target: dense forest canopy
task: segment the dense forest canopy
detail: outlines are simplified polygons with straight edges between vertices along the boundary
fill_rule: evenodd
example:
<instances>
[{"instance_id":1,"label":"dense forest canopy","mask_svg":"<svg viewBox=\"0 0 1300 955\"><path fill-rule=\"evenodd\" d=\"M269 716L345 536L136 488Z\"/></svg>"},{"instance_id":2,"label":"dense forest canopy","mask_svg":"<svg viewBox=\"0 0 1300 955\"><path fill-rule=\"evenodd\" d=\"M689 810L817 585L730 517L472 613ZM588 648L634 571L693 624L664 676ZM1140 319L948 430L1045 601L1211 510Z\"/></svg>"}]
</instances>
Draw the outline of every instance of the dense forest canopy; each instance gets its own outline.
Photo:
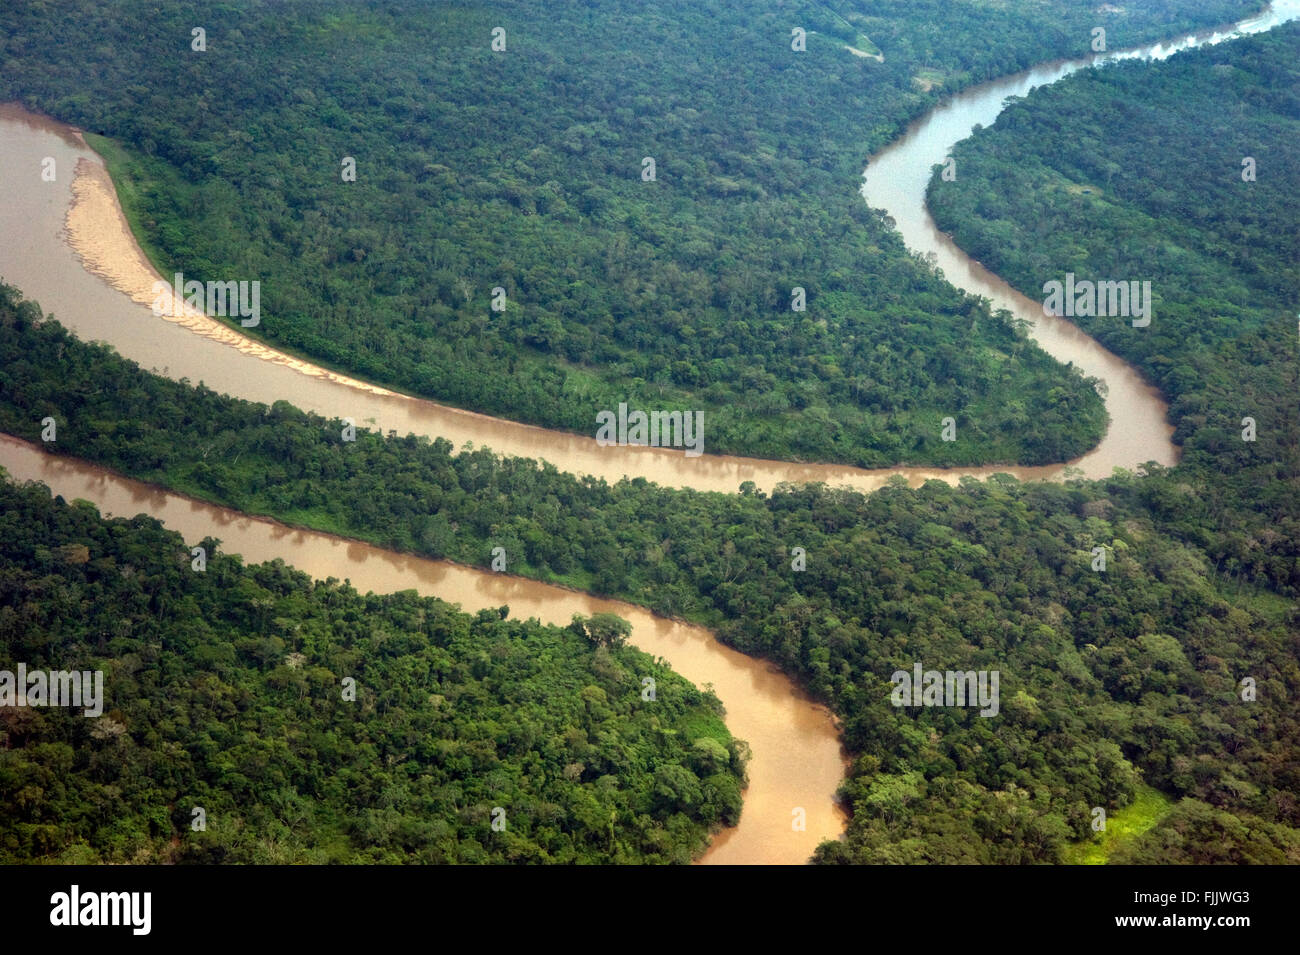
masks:
<instances>
[{"instance_id":1,"label":"dense forest canopy","mask_svg":"<svg viewBox=\"0 0 1300 955\"><path fill-rule=\"evenodd\" d=\"M1091 807L1124 808L1146 783L1170 795L1201 829L1164 853L1181 861L1300 859L1300 809L1288 794L1300 781L1290 757L1300 736L1300 720L1290 702L1300 690L1294 582L1282 600L1255 582L1295 579L1295 559L1255 547L1214 567L1207 550L1171 534L1163 502L1183 500L1187 479L1178 469L1061 485L1020 483L1009 477L908 490L904 483L868 495L816 485L731 495L664 489L639 479L613 485L482 450L453 455L449 442L357 431L356 442L342 442L342 425L278 403L270 408L146 374L103 347L81 344L10 291L0 315L0 429L37 441L43 416L60 421L52 452L83 457L218 503L403 549L488 567L492 546L505 546L512 572L582 587L708 624L737 649L774 660L836 709L855 760L842 794L854 812L846 841L824 846L825 861L1055 862L1088 833ZM897 709L890 704L890 675L919 661L930 667L1000 671L1001 712L995 720L961 709ZM1258 701L1247 704L1237 694L1246 675L1260 686ZM1110 555L1105 574L1091 570L1098 545ZM807 550L806 570L791 569L794 546ZM1215 547L1236 530L1203 529Z\"/></svg>"},{"instance_id":2,"label":"dense forest canopy","mask_svg":"<svg viewBox=\"0 0 1300 955\"><path fill-rule=\"evenodd\" d=\"M86 504L52 500L46 487L0 482L0 670L103 670L105 711L96 719L66 708L0 706L0 862L127 863L320 863L687 862L705 847L711 830L739 819L745 746L729 737L718 702L646 655L611 640L590 641L585 629L618 632L618 617L562 629L506 619L506 608L469 615L413 592L366 596L335 580L315 582L279 561L248 567L206 539L207 569L195 572L187 543L149 517L106 521ZM643 676L657 680L654 702L641 698Z\"/></svg>"},{"instance_id":3,"label":"dense forest canopy","mask_svg":"<svg viewBox=\"0 0 1300 955\"><path fill-rule=\"evenodd\" d=\"M660 488L643 480L610 483L560 473L542 462L498 457L486 450L453 455L450 443L358 431L355 443L341 441L341 425L281 403L267 407L149 375L107 348L77 341L14 290L0 287L0 430L39 441L42 417L59 420L58 441L47 448L250 512L390 546L487 567L493 545L518 555L511 572L577 586L711 625L738 649L773 660L835 709L854 760L841 795L853 814L845 839L821 846L819 862L1057 862L1077 858L1096 807L1149 816L1152 826L1134 838L1106 846L1112 862L1300 862L1300 455L1296 418L1294 227L1300 180L1293 156L1298 31L1293 28L1155 64L1136 65L1077 76L1016 105L958 152L957 183L935 183L933 200L943 228L1033 297L1067 271L1154 278L1160 287L1151 333L1104 320L1080 321L1114 350L1136 362L1173 401L1184 461L1175 469L1151 467L1145 475L1025 485L1007 476L909 490L904 481L870 495L825 486L781 487L768 496L747 486L736 496ZM305 256L333 242L331 228L354 228L376 193L362 192L346 227L328 218L322 199L310 233L277 212L303 170L269 146L202 131L193 102L128 115L113 97L82 97L73 77L40 74L31 64L49 51L24 33L7 39L0 88L17 90L14 77L46 86L27 101L129 143L142 196L152 187L155 225L170 215L204 269L277 262L298 235ZM929 97L911 72L919 63L954 85L1040 57L1046 45L1075 42L1072 24L1095 15L1082 4L1010 5L1003 15L976 4L888 6L892 22L856 21L848 4L840 14L884 53L884 63L853 57L850 67L895 76L894 110L866 132L882 140ZM91 612L114 620L150 593L139 575L70 576L98 571L57 551L60 541L104 547L127 528L168 538L151 522L105 522L79 507L51 503L41 490L2 489L17 527L4 580L16 580L14 611L68 615L63 633ZM612 621L591 621L567 630L459 615L404 594L383 599L311 583L276 565L247 569L223 557L225 573L244 575L282 601L273 616L328 628L334 604L319 608L308 598L319 591L393 620L391 642L413 645L419 667L446 648L409 621L443 619L458 643L451 678L477 679L475 646L493 662L495 641L557 640L596 676L576 676L622 699L599 682L597 655L619 657L622 632ZM276 850L289 858L400 858L409 837L427 854L455 851L473 842L489 852L478 817L464 822L466 840L441 829L406 828L390 814L352 815L352 804L326 803ZM811 123L824 123L793 165L731 174L771 195L803 197L820 182L811 217L837 215L842 178L862 156L840 155L841 111L862 88L847 85L815 108L792 97ZM292 695L271 636L290 644L290 629L223 616L187 619L179 632L220 643L205 667L250 692ZM625 811L649 816L639 845L615 846L630 858L681 859L705 825L734 818L733 791L720 782L694 816L644 777L628 777ZM940 669L998 670L1002 694L997 718L982 718L968 708L899 708L890 704L890 674L918 663ZM629 262L638 242L655 250L678 247L637 233L668 220L640 205L633 184L609 188L616 224L601 219L599 208L555 213L536 204L531 223L554 249L569 248L564 215L580 215L612 263ZM845 234L868 236L883 267L897 268L897 309L914 308L938 325L951 301L961 316L956 362L997 326L980 317L978 336L964 332L972 314L868 216ZM334 278L334 264L317 262L316 284L304 286L315 315L323 309L312 289L333 286L335 334L356 337L349 367L388 374L401 363L374 358L361 326L337 320L374 323L379 334L395 294L375 272L374 299ZM370 27L378 13L312 21L321 8L303 4L303 23L325 25L258 35L257 43L276 43L286 51L281 70L265 72L289 84L304 37L330 37L342 63L372 42L400 51L404 40ZM186 221L221 192L223 162L274 168L274 187L238 180L248 196L266 194L259 221L193 235ZM10 810L28 812L16 857L74 858L95 827L59 828L45 813L54 785ZM537 825L520 858L610 852L598 815L579 815L571 833ZM521 212L508 197L492 199L481 223L482 245L446 232L445 255L489 259ZM534 375L528 362L566 368L556 352L512 341L515 375L503 383L538 382L537 406L559 378ZM89 769L73 776L80 806L120 799L119 782ZM624 392L614 362L583 357L593 395ZM332 123L302 124L322 169L335 162ZM380 99L383 110L416 123L427 107L399 96L399 75ZM713 231L696 185L679 185L686 232L698 215L702 234ZM741 122L741 106L682 117L690 136L704 136L704 124ZM700 706L707 735L725 745L715 707L683 687L683 705ZM181 812L145 825L124 844L157 846ZM832 256L852 247L805 227L806 256ZM284 106L283 124L258 127L267 143L289 139L302 104ZM782 89L829 81L813 59L793 68ZM662 755L695 773L736 779L697 762L709 747ZM1258 156L1262 194L1240 192L1241 155ZM95 584L121 589L99 592L76 616L66 595ZM254 92L232 98L237 125L261 109ZM729 83L713 93L762 99L764 84ZM737 255L763 244L753 235L724 229L719 242L735 241ZM521 681L539 664L509 653L500 659ZM73 4L33 7L36 25L56 11L98 16ZM135 673L156 645L121 644ZM337 676L349 645L316 647ZM482 7L437 8L487 29ZM556 16L600 18L603 6L561 6ZM597 83L604 74L595 58L571 83ZM822 35L849 42L838 20L814 24ZM52 749L34 762L63 767L71 750ZM1240 12L1199 5L1197 15L1228 21ZM1240 418L1251 415L1259 429L1253 442L1241 440ZM854 315L854 279L844 273L845 316ZM350 277L364 276L380 255L355 258ZM767 9L735 29L756 29L778 15ZM415 721L424 695L396 701ZM649 746L633 708L625 731ZM883 322L877 330L897 350L899 327ZM638 116L605 120L619 136ZM1004 29L996 45L962 42ZM173 56L180 85L194 67ZM805 548L806 568L796 571L790 551ZM1104 572L1093 568L1099 546L1109 556ZM786 379L768 364L774 395ZM423 354L391 339L395 355ZM1243 699L1242 680L1253 680L1257 695ZM777 129L791 113L763 114ZM838 343L850 319L826 331ZM1152 34L1169 7L1154 6ZM864 143L862 113L855 120L857 143ZM513 711L485 717L507 726ZM23 526L41 523L39 544ZM625 37L617 52L642 48Z\"/></svg>"},{"instance_id":4,"label":"dense forest canopy","mask_svg":"<svg viewBox=\"0 0 1300 955\"><path fill-rule=\"evenodd\" d=\"M252 333L326 363L440 401L551 427L592 434L596 412L619 405L705 411L711 451L879 466L898 464L1048 463L1076 457L1095 444L1105 426L1103 405L1089 384L1033 347L1021 348L1009 323L941 281L856 194L864 161L944 92L1052 57L1089 53L1092 27L1105 25L1112 48L1238 18L1259 6L1254 0L1161 0L1098 14L1094 3L1066 0L998 5L951 0L811 3L581 2L251 2L192 9L144 0L61 0L0 8L0 94L114 140L101 142L133 225L161 272L205 280L261 280L265 319ZM939 420L961 411L963 441L941 441ZM791 29L811 30L806 52L792 51ZM882 62L844 51L847 42L882 53ZM793 288L806 290L807 311L792 311ZM356 182L343 182L343 158L356 159ZM1025 413L1015 417L1001 397L1018 394ZM192 50L194 27L205 29L206 53ZM642 181L643 158L656 160L655 182ZM490 48L496 26L505 30L505 51ZM505 290L504 311L490 308L494 288Z\"/></svg>"},{"instance_id":5,"label":"dense forest canopy","mask_svg":"<svg viewBox=\"0 0 1300 955\"><path fill-rule=\"evenodd\" d=\"M1218 568L1253 553L1252 571L1289 596L1300 590L1300 526L1297 314L1300 310L1300 124L1300 23L1293 22L1264 35L1180 55L1156 66L1128 63L1087 71L1035 92L1003 113L996 125L957 147L961 184L932 181L931 203L936 219L967 250L1030 296L1041 300L1044 283L1068 273L1101 278L1151 280L1158 300L1150 327L1138 329L1122 319L1080 317L1075 320L1110 349L1138 366L1168 397L1184 455L1179 469L1186 491L1162 501L1149 491L1153 509L1176 534L1205 548ZM1254 177L1246 180L1244 158L1256 160ZM1254 422L1254 441L1243 440L1247 417Z\"/></svg>"},{"instance_id":6,"label":"dense forest canopy","mask_svg":"<svg viewBox=\"0 0 1300 955\"><path fill-rule=\"evenodd\" d=\"M1180 55L1160 65L1129 63L1083 72L1013 103L994 125L957 147L961 184L932 180L930 198L935 217L970 252L1032 297L1068 271L1097 278L1150 280L1158 291L1157 314L1144 330L1101 316L1076 319L1089 333L1138 366L1168 395L1184 455L1173 484L1143 482L1140 494L1160 533L1196 547L1214 579L1222 571L1284 595L1292 606L1300 592L1300 361L1296 321L1300 308L1300 78L1300 24L1292 22L1263 35ZM1174 861L1186 858L1188 842L1218 837L1237 824L1201 806L1178 806L1169 820L1115 854L1115 861ZM1292 807L1299 787L1295 738L1281 760L1290 783L1273 798ZM1277 648L1276 664L1295 673L1299 623L1294 610L1288 639ZM1200 850L1216 862L1226 857L1207 847Z\"/></svg>"}]
</instances>

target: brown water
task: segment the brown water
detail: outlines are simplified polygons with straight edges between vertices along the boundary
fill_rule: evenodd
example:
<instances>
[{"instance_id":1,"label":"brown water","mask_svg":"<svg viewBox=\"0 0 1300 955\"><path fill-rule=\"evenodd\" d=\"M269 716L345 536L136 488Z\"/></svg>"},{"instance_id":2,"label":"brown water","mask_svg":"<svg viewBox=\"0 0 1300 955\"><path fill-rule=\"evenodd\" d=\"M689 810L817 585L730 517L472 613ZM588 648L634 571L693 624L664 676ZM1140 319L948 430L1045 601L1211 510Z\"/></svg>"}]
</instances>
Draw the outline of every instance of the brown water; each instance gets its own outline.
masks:
<instances>
[{"instance_id":1,"label":"brown water","mask_svg":"<svg viewBox=\"0 0 1300 955\"><path fill-rule=\"evenodd\" d=\"M1065 466L955 470L902 468L875 471L711 456L689 459L680 453L646 448L598 448L593 440L482 416L395 394L276 351L199 314L169 320L151 313L153 271L129 234L102 163L70 128L8 106L0 108L0 273L84 339L103 340L145 367L256 401L287 400L302 408L368 425L488 446L500 453L546 459L564 470L604 477L642 476L662 484L731 492L748 479L767 491L779 482L819 480L873 490L898 473L913 483L1006 471L1025 479L1059 478ZM508 604L515 616L564 625L573 613L616 612L633 622L635 645L672 663L675 670L698 684L711 683L726 706L728 727L752 745L751 781L740 826L718 837L703 861L722 863L803 863L819 841L842 833L844 819L831 800L846 767L831 717L770 666L720 646L705 630L656 618L643 609L513 577L387 552L361 543L294 529L183 498L0 436L0 463L17 478L41 480L65 498L83 497L115 515L153 514L192 542L210 534L251 562L279 557L314 576L348 579L359 589L386 592L411 588L461 604L468 611ZM1066 322L1043 317L1040 303L1026 299L969 259L933 226L923 201L930 170L976 123L991 124L1004 98L1060 77L1089 61L1053 64L976 88L951 99L916 123L900 140L873 159L864 177L867 202L892 216L910 248L935 255L948 280L1034 323L1033 334L1051 354L1105 381L1112 425L1100 446L1072 464L1095 478L1151 460L1170 465L1178 459L1161 399L1130 368ZM1255 33L1300 14L1300 0L1288 0L1241 27ZM1124 54L1165 56L1181 47L1223 39L1222 33ZM41 159L56 159L56 182L41 181ZM806 810L807 831L792 829L792 812Z\"/></svg>"},{"instance_id":2,"label":"brown water","mask_svg":"<svg viewBox=\"0 0 1300 955\"><path fill-rule=\"evenodd\" d=\"M1050 64L979 86L952 97L912 125L906 134L871 160L863 179L866 202L891 216L911 250L933 254L949 281L1031 322L1035 339L1058 360L1071 363L1104 382L1111 427L1097 448L1075 461L1040 467L858 469L835 465L807 465L714 455L688 459L681 451L630 447L598 447L593 438L551 431L410 398L327 370L264 345L215 320L193 312L178 318L156 317L149 307L157 274L133 240L101 160L83 144L75 130L11 106L0 106L0 222L0 277L17 286L84 339L103 340L144 367L255 401L287 400L301 408L379 428L449 438L458 449L468 442L510 455L546 459L562 470L614 480L641 476L667 486L734 492L744 480L770 491L779 482L823 481L873 491L894 475L903 475L915 486L932 477L954 483L963 475L985 476L1002 470L1026 480L1060 478L1065 466L1078 466L1086 477L1106 477L1117 467L1132 469L1149 460L1170 466L1178 461L1164 402L1131 368L1065 320L1044 316L1041 303L1025 298L964 254L933 224L923 201L930 169L977 124L991 125L1007 96L1019 95L1100 59L1168 56L1182 48L1219 42L1233 33L1216 31L1130 51ZM1265 14L1239 24L1235 32L1261 32L1300 15L1300 0L1279 0ZM41 158L56 159L57 181L41 181ZM263 325L274 324L275 315L263 315Z\"/></svg>"},{"instance_id":3,"label":"brown water","mask_svg":"<svg viewBox=\"0 0 1300 955\"><path fill-rule=\"evenodd\" d=\"M0 463L15 480L39 480L69 501L80 497L117 516L153 515L193 545L208 535L219 539L225 552L241 554L249 564L279 558L318 579L347 579L360 591L391 592L408 589L456 603L466 612L509 605L512 617L566 626L574 613L614 612L632 622L634 646L669 662L674 670L700 687L710 683L726 707L725 721L732 734L750 743L749 783L740 824L717 837L702 861L723 864L804 864L820 841L839 837L847 821L831 799L847 768L833 718L827 709L810 701L792 681L768 664L723 646L704 628L660 618L639 607L525 579L402 554L321 533L300 530L170 493L117 475L81 461L47 454L43 448L0 434ZM791 825L795 808L806 810L806 830L797 832Z\"/></svg>"},{"instance_id":4,"label":"brown water","mask_svg":"<svg viewBox=\"0 0 1300 955\"><path fill-rule=\"evenodd\" d=\"M839 465L801 464L716 455L688 458L680 451L632 447L599 447L593 438L552 431L418 400L323 368L259 342L237 329L189 308L179 317L153 315L153 282L161 280L131 235L103 162L69 128L8 106L0 107L0 190L8 187L0 230L21 240L0 250L0 274L84 339L103 340L144 367L255 401L287 400L298 407L375 428L448 438L457 449L468 442L510 455L545 459L565 471L617 481L624 476L643 477L664 485L734 493L746 480L769 492L778 482L822 481L874 491L896 474L917 486L929 478L955 482L962 476L1010 472L1025 480L1059 478L1064 466L1027 467L858 469ZM1099 447L1074 463L1089 477L1107 477L1115 466L1130 468L1150 459L1169 465L1177 461L1162 399L1134 371L1067 322L1041 325L1044 346L1062 361L1071 361L1107 382L1112 427ZM942 159L946 146L936 152L923 124L873 160L868 175L869 201L892 214L910 245L943 245L924 207L924 183L931 163ZM1025 299L976 266L959 275L963 254L947 245L944 272L970 290L1013 305L1022 317L1042 319L1041 306ZM55 157L58 182L40 181L40 159ZM972 110L1003 98L991 85L973 100ZM952 125L952 113L942 113L941 137ZM263 313L262 326L273 325L276 316Z\"/></svg>"},{"instance_id":5,"label":"brown water","mask_svg":"<svg viewBox=\"0 0 1300 955\"><path fill-rule=\"evenodd\" d=\"M934 263L949 282L1031 322L1030 335L1053 357L1103 381L1110 426L1102 441L1093 450L1066 465L1079 468L1087 478L1108 477L1116 467L1131 469L1150 460L1168 466L1178 463L1179 450L1172 442L1173 426L1166 421L1167 406L1157 391L1134 369L1066 319L1044 314L1042 303L1026 297L962 251L949 236L936 227L926 205L925 192L935 164L942 163L956 143L970 136L975 125L992 126L1008 97L1024 96L1033 88L1048 84L1091 64L1144 57L1159 61L1190 47L1212 45L1236 35L1263 32L1300 15L1300 0L1281 0L1264 13L1229 29L1204 31L1172 41L1077 60L1057 61L971 88L950 97L910 126L904 135L871 160L864 174L863 196L869 205L892 217L908 248L921 255L934 255ZM1023 478L1059 478L1065 466L1004 469ZM1132 327L1128 319L1117 318L1134 337L1147 331ZM1044 277L1044 281L1064 278L1058 274ZM1158 308L1151 321L1159 321Z\"/></svg>"}]
</instances>

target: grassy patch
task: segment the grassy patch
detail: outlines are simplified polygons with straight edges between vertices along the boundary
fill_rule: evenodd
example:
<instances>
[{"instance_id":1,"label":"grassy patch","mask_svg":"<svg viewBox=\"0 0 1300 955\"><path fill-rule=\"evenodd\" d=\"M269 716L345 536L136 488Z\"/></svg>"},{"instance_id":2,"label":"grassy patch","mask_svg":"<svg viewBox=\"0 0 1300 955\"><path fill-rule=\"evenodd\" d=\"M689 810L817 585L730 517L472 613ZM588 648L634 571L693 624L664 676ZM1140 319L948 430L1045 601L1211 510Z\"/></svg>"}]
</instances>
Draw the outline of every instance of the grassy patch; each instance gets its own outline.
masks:
<instances>
[{"instance_id":1,"label":"grassy patch","mask_svg":"<svg viewBox=\"0 0 1300 955\"><path fill-rule=\"evenodd\" d=\"M866 34L858 33L853 45L857 49L868 54L878 56L882 56L883 52L876 46Z\"/></svg>"},{"instance_id":2,"label":"grassy patch","mask_svg":"<svg viewBox=\"0 0 1300 955\"><path fill-rule=\"evenodd\" d=\"M1173 808L1173 801L1155 789L1144 785L1139 788L1132 803L1128 806L1107 814L1105 831L1094 835L1090 840L1072 844L1063 853L1063 863L1075 865L1104 865L1114 850L1120 845L1150 830Z\"/></svg>"}]
</instances>

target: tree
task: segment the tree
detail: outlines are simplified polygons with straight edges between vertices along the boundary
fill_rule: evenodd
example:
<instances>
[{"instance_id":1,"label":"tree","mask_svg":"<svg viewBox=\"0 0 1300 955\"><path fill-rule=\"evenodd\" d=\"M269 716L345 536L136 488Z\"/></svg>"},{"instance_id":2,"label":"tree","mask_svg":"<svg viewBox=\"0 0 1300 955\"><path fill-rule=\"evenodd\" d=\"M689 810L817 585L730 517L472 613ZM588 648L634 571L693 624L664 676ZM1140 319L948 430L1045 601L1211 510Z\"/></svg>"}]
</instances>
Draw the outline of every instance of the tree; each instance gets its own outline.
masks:
<instances>
[{"instance_id":1,"label":"tree","mask_svg":"<svg viewBox=\"0 0 1300 955\"><path fill-rule=\"evenodd\" d=\"M586 619L580 614L573 615L570 629L588 639L596 647L622 648L632 631L631 623L613 613L603 612Z\"/></svg>"}]
</instances>

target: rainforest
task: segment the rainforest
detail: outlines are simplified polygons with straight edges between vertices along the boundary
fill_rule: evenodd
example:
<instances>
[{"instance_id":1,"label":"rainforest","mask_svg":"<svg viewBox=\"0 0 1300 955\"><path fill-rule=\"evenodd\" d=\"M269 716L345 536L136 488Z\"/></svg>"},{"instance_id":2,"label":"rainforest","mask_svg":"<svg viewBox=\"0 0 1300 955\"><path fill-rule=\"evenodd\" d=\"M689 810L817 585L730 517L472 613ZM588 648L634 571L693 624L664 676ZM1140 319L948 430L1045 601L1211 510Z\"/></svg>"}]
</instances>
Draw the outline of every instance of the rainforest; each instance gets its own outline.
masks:
<instances>
[{"instance_id":1,"label":"rainforest","mask_svg":"<svg viewBox=\"0 0 1300 955\"><path fill-rule=\"evenodd\" d=\"M102 673L103 713L0 705L0 863L27 865L437 864L1274 865L1300 863L1300 227L1300 2L1164 0L1124 7L1058 0L785 3L241 0L195 10L141 1L46 0L0 10L0 671ZM188 309L151 308L174 289L191 294Z\"/></svg>"}]
</instances>

